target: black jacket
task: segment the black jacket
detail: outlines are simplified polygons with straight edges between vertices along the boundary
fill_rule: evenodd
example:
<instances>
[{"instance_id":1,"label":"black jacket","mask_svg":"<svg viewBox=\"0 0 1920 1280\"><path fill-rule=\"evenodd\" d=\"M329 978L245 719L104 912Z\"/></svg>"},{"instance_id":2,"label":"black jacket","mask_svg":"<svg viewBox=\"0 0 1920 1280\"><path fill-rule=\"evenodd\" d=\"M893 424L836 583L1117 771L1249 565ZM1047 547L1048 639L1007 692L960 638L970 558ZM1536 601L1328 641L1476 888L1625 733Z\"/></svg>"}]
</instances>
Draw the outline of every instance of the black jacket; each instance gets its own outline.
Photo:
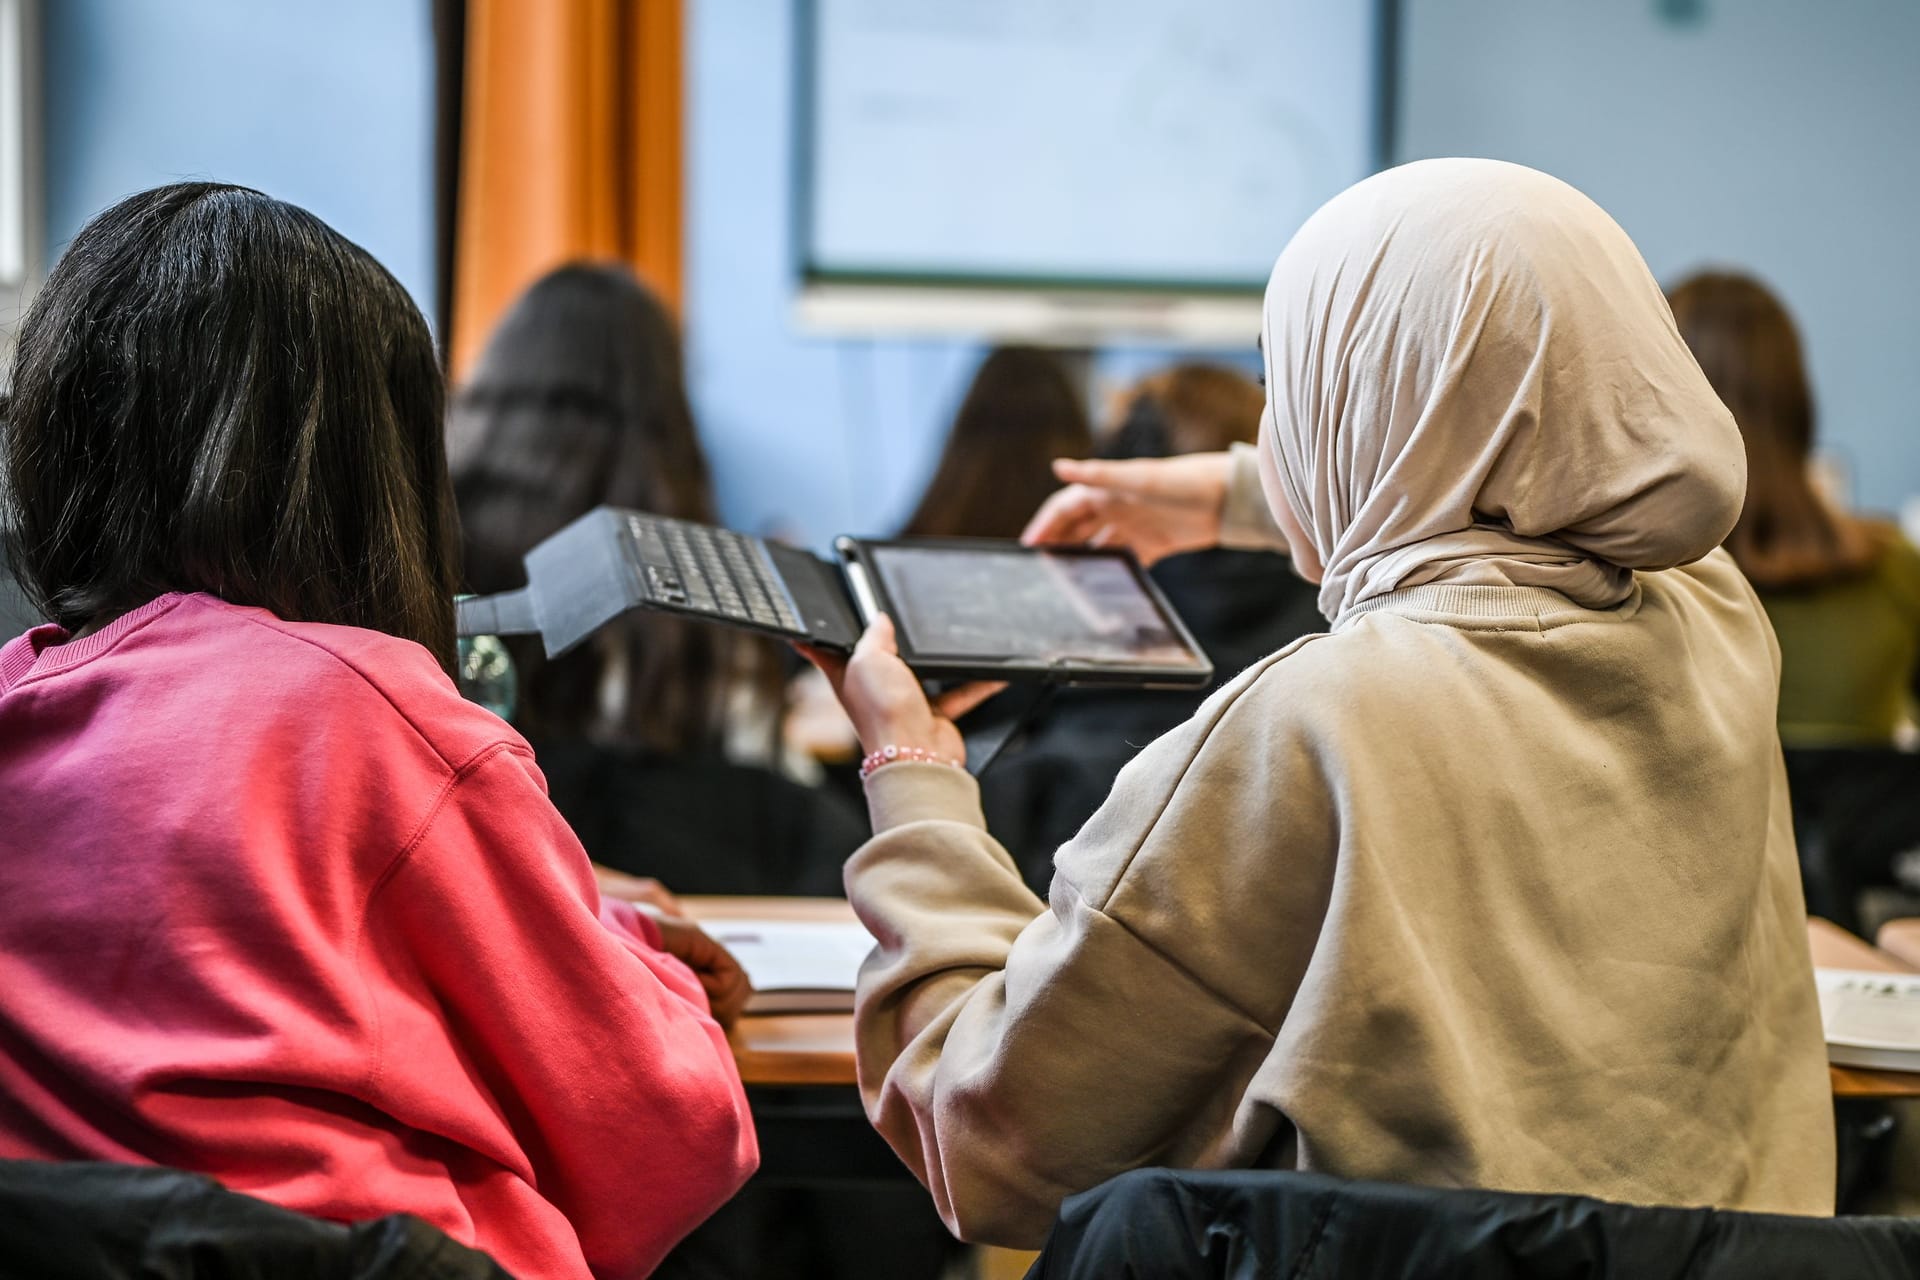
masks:
<instances>
[{"instance_id":1,"label":"black jacket","mask_svg":"<svg viewBox=\"0 0 1920 1280\"><path fill-rule=\"evenodd\" d=\"M1181 1171L1139 1169L1068 1200L1027 1280L1255 1280L1347 1280L1813 1280L1906 1280L1920 1274L1920 1221L1891 1218L1810 1218L1697 1209L1632 1207L1567 1195L1533 1195L1353 1182L1302 1173Z\"/></svg>"},{"instance_id":2,"label":"black jacket","mask_svg":"<svg viewBox=\"0 0 1920 1280\"><path fill-rule=\"evenodd\" d=\"M595 861L624 872L655 877L673 892L688 894L784 894L841 896L841 865L870 834L863 816L839 793L803 785L769 769L732 763L716 756L668 758L574 742L536 742L536 759L548 782L551 799Z\"/></svg>"},{"instance_id":3,"label":"black jacket","mask_svg":"<svg viewBox=\"0 0 1920 1280\"><path fill-rule=\"evenodd\" d=\"M416 1217L395 1215L350 1225L317 1220L226 1189L211 1179L170 1169L102 1163L0 1162L0 1280L330 1280L513 1280L486 1255L461 1245Z\"/></svg>"}]
</instances>

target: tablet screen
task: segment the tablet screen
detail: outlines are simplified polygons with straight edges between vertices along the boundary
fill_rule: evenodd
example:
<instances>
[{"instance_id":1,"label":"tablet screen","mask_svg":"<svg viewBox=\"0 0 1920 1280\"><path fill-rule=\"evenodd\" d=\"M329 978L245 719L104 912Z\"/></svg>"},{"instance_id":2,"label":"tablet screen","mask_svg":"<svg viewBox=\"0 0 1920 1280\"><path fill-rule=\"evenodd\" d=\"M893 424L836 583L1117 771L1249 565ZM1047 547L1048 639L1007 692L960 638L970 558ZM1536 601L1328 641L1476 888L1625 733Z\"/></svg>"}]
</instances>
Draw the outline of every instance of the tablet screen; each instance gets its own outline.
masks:
<instances>
[{"instance_id":1,"label":"tablet screen","mask_svg":"<svg viewBox=\"0 0 1920 1280\"><path fill-rule=\"evenodd\" d=\"M865 547L908 645L919 655L949 658L1148 666L1164 668L1205 668L1209 660L1188 647L1146 589L1134 562L1122 555L1046 552L1017 547L869 544Z\"/></svg>"}]
</instances>

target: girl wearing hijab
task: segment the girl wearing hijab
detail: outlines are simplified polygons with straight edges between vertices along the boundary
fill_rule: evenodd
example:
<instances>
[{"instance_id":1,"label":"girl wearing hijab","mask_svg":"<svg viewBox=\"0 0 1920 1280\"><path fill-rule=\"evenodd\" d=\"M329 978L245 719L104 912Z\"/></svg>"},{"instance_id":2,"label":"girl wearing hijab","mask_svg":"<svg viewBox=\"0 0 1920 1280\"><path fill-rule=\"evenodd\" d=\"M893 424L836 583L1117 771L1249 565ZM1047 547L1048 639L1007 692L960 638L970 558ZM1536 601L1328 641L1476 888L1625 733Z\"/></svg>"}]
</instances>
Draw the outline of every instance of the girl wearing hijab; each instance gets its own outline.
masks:
<instances>
[{"instance_id":1,"label":"girl wearing hijab","mask_svg":"<svg viewBox=\"0 0 1920 1280\"><path fill-rule=\"evenodd\" d=\"M984 825L957 731L928 704L881 619L845 665L827 664L871 760L866 786L875 836L847 865L848 896L879 942L857 992L859 1072L870 1115L964 1238L1035 1246L1064 1197L1137 1165L1298 1167L1349 1177L1815 1214L1832 1209L1832 1108L1773 710L1779 655L1753 592L1719 546L1739 513L1745 472L1739 432L1683 345L1659 289L1627 236L1591 201L1556 179L1507 163L1450 159L1407 165L1357 184L1311 217L1279 258L1266 293L1263 335L1269 398L1257 446L1225 455L1073 467L1030 531L1035 538L1130 541L1148 557L1217 543L1286 545L1332 625L1255 664L1128 764L1104 805L1059 853L1047 903L1034 896Z\"/></svg>"},{"instance_id":2,"label":"girl wearing hijab","mask_svg":"<svg viewBox=\"0 0 1920 1280\"><path fill-rule=\"evenodd\" d=\"M918 506L901 531L902 536L1016 538L1044 499L1060 487L1049 466L1053 458L1090 452L1094 439L1086 411L1058 355L1032 347L1004 346L993 349L981 364L955 418L933 476Z\"/></svg>"}]
</instances>

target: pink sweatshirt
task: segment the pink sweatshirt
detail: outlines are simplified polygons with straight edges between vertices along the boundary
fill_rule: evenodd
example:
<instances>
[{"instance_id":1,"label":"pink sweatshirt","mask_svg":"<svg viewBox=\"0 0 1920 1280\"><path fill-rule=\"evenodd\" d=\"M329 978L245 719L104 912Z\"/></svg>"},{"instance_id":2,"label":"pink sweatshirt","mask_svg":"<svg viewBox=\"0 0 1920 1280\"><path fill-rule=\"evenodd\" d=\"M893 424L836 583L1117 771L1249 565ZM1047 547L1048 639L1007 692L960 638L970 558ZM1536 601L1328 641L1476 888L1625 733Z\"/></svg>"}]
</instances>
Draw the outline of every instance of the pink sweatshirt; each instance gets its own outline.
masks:
<instances>
[{"instance_id":1,"label":"pink sweatshirt","mask_svg":"<svg viewBox=\"0 0 1920 1280\"><path fill-rule=\"evenodd\" d=\"M0 648L0 1157L151 1162L210 1174L236 1190L339 1221L411 1211L526 1277L638 1276L739 1187L758 1160L747 1104L725 1040L689 970L656 948L657 930L624 903L598 903L586 854L549 801L527 744L496 717L464 701L422 647L365 629L288 622L204 595L166 595L75 642L45 626Z\"/></svg>"}]
</instances>

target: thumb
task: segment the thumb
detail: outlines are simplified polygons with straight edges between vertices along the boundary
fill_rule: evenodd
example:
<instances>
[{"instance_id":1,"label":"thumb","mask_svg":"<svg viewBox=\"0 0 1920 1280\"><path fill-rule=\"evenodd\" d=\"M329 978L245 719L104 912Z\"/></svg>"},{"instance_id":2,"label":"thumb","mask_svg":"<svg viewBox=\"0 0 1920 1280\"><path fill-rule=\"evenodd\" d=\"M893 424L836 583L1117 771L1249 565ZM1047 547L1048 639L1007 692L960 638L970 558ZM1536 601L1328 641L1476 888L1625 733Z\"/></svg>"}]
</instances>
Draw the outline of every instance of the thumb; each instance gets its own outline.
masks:
<instances>
[{"instance_id":1,"label":"thumb","mask_svg":"<svg viewBox=\"0 0 1920 1280\"><path fill-rule=\"evenodd\" d=\"M876 653L897 655L898 651L896 632L890 616L884 613L876 615L861 636L856 645L853 657L858 658Z\"/></svg>"}]
</instances>

